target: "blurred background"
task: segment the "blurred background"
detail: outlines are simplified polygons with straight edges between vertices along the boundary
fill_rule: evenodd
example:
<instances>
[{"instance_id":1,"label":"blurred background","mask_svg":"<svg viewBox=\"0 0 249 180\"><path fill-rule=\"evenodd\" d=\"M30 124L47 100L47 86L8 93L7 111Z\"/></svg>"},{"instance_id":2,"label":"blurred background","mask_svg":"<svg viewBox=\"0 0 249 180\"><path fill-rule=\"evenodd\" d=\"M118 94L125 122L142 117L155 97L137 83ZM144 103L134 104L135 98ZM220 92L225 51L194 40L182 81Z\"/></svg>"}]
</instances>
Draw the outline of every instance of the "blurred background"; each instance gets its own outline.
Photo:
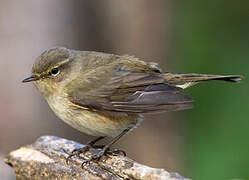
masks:
<instances>
[{"instance_id":1,"label":"blurred background","mask_svg":"<svg viewBox=\"0 0 249 180\"><path fill-rule=\"evenodd\" d=\"M55 117L40 94L32 84L22 84L21 81L30 73L32 65L36 57L46 49L55 46L63 46L74 49L99 51L122 55L126 54L133 55L147 61L158 62L165 71L188 73L241 74L246 77L240 84L234 84L213 82L201 84L186 91L186 93L195 99L195 108L187 111L146 116L146 121L138 128L129 135L123 138L116 146L126 150L128 156L137 161L156 168L163 168L172 172L178 172L184 176L197 180L212 180L249 179L249 82L248 78L249 68L249 1L201 0L197 1L191 0L185 1L163 0L152 1L140 0L108 0L104 1L92 0L33 0L0 0L0 111L0 178L6 180L15 178L12 169L5 165L2 160L7 153L19 147L33 142L39 137L45 135L54 135L85 143L93 138L73 129Z\"/></svg>"}]
</instances>

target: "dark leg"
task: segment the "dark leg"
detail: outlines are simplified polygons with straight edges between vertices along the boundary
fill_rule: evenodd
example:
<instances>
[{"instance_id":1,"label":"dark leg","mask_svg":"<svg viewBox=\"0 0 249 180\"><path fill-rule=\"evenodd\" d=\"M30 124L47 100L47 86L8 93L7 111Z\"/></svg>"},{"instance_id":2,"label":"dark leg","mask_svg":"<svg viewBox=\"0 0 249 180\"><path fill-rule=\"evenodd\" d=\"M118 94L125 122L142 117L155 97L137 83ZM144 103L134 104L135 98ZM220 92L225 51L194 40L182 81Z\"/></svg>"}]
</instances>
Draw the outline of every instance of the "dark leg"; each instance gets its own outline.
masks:
<instances>
[{"instance_id":1,"label":"dark leg","mask_svg":"<svg viewBox=\"0 0 249 180\"><path fill-rule=\"evenodd\" d=\"M109 146L111 146L118 141L121 137L127 133L130 129L126 129L117 136L110 142L106 145L105 146L103 149L103 151L105 151L111 147Z\"/></svg>"},{"instance_id":2,"label":"dark leg","mask_svg":"<svg viewBox=\"0 0 249 180\"><path fill-rule=\"evenodd\" d=\"M110 149L110 145L111 146L116 142L131 129L126 129L117 136L110 142L106 145L103 148L103 149L98 152L95 153L97 154L93 154L91 158L85 161L82 165L83 166L84 164L89 162L93 160L99 160L102 156L106 154L106 152ZM124 151L115 150L118 152L122 152Z\"/></svg>"},{"instance_id":3,"label":"dark leg","mask_svg":"<svg viewBox=\"0 0 249 180\"><path fill-rule=\"evenodd\" d=\"M105 138L105 136L101 136L87 143L87 146L89 146L93 147L95 143L96 143L101 140Z\"/></svg>"},{"instance_id":4,"label":"dark leg","mask_svg":"<svg viewBox=\"0 0 249 180\"><path fill-rule=\"evenodd\" d=\"M66 159L67 164L68 162L68 161L71 157L75 156L79 156L81 153L85 153L87 151L91 148L95 148L95 147L97 148L101 146L102 147L104 146L102 145L95 145L95 143L105 138L104 136L101 136L87 143L87 145L82 148L76 149L73 150Z\"/></svg>"}]
</instances>

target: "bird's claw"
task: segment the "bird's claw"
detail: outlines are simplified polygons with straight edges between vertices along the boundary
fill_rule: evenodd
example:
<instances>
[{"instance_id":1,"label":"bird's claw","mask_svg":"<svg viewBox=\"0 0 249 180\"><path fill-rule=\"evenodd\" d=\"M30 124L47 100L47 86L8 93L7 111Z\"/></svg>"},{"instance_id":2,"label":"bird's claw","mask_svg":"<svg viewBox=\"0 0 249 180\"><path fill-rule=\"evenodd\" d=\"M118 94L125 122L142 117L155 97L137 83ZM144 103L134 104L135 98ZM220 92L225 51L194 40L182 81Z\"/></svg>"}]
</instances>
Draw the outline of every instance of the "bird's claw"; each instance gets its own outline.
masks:
<instances>
[{"instance_id":1,"label":"bird's claw","mask_svg":"<svg viewBox=\"0 0 249 180\"><path fill-rule=\"evenodd\" d=\"M96 154L92 154L92 156L88 159L83 161L81 165L82 168L84 168L84 165L90 163L92 161L98 161L105 155L106 151L107 150L103 149L97 152L93 152Z\"/></svg>"},{"instance_id":2,"label":"bird's claw","mask_svg":"<svg viewBox=\"0 0 249 180\"><path fill-rule=\"evenodd\" d=\"M88 159L83 161L82 165L80 166L83 168L85 167L83 166L91 162L92 161L98 161L104 156L110 154L108 155L118 156L116 155L121 155L126 156L126 155L125 151L118 149L111 150L108 148L103 148L103 149L97 152L93 152L91 157Z\"/></svg>"},{"instance_id":3,"label":"bird's claw","mask_svg":"<svg viewBox=\"0 0 249 180\"><path fill-rule=\"evenodd\" d=\"M126 156L126 152L124 150L118 149L114 149L112 150L108 150L107 153L111 155L116 156L121 155L125 157Z\"/></svg>"},{"instance_id":4,"label":"bird's claw","mask_svg":"<svg viewBox=\"0 0 249 180\"><path fill-rule=\"evenodd\" d=\"M83 169L84 165L90 163L92 161L97 161L101 159L104 155L111 155L116 156L121 155L126 156L126 155L125 151L118 149L109 150L111 149L109 148L105 148L105 146L101 145L96 145L96 147L91 145L87 145L82 148L75 149L70 153L66 152L63 148L63 151L69 155L66 159L66 163L68 164L70 159L74 156L77 156L78 158L83 160L81 166ZM95 151L91 152L91 157L88 159L86 159L80 156L80 154L85 153L91 149L89 148L96 148Z\"/></svg>"},{"instance_id":5,"label":"bird's claw","mask_svg":"<svg viewBox=\"0 0 249 180\"><path fill-rule=\"evenodd\" d=\"M68 164L69 162L69 158L70 160L73 156L77 156L77 157L82 159L80 156L80 154L87 152L91 147L90 145L87 145L82 148L75 149L70 153L66 152L63 148L63 151L69 155L66 159L66 163Z\"/></svg>"}]
</instances>

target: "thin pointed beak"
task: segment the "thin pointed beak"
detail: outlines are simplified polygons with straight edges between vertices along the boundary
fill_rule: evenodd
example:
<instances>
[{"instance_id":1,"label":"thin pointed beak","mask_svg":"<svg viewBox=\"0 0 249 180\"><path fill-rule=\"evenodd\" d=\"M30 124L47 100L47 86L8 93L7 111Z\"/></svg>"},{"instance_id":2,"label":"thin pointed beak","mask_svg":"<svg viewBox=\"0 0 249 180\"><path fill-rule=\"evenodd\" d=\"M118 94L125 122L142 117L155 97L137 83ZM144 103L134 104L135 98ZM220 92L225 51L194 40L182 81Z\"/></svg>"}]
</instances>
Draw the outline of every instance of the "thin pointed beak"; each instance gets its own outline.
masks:
<instances>
[{"instance_id":1,"label":"thin pointed beak","mask_svg":"<svg viewBox=\"0 0 249 180\"><path fill-rule=\"evenodd\" d=\"M38 80L40 79L39 76L35 75L31 75L30 77L26 78L22 81L24 83Z\"/></svg>"}]
</instances>

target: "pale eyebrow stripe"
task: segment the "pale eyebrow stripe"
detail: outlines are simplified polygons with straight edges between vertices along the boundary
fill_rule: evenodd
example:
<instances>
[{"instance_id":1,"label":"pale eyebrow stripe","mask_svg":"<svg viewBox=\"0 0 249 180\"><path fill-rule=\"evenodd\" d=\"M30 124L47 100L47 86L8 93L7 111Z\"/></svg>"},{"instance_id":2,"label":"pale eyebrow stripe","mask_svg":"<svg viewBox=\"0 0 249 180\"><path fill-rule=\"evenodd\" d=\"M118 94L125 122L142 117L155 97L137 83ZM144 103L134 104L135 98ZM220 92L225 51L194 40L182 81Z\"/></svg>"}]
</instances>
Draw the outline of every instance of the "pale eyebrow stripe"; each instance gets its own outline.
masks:
<instances>
[{"instance_id":1,"label":"pale eyebrow stripe","mask_svg":"<svg viewBox=\"0 0 249 180\"><path fill-rule=\"evenodd\" d=\"M71 60L67 58L68 59L66 59L63 61L57 64L56 65L56 66L60 66L65 64L69 62Z\"/></svg>"},{"instance_id":2,"label":"pale eyebrow stripe","mask_svg":"<svg viewBox=\"0 0 249 180\"><path fill-rule=\"evenodd\" d=\"M46 72L52 71L50 70L56 67L59 67L69 62L71 60L69 59L65 59L64 61L60 62L49 68L48 69Z\"/></svg>"},{"instance_id":3,"label":"pale eyebrow stripe","mask_svg":"<svg viewBox=\"0 0 249 180\"><path fill-rule=\"evenodd\" d=\"M46 70L44 74L46 74L52 70L53 68L62 66L63 65L69 62L70 60L71 59L66 59L63 61L58 63L51 67Z\"/></svg>"}]
</instances>

